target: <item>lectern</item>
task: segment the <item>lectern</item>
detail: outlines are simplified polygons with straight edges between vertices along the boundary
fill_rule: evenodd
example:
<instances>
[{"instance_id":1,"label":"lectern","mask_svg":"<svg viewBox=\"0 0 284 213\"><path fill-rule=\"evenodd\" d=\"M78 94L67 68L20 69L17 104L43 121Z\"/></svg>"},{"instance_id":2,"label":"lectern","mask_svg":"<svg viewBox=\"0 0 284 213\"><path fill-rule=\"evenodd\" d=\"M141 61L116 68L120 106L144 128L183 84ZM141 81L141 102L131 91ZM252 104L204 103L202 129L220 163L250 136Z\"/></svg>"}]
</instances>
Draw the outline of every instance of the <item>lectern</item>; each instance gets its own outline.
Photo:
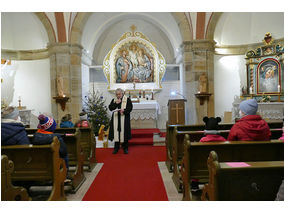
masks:
<instances>
[{"instance_id":1,"label":"lectern","mask_svg":"<svg viewBox=\"0 0 284 213\"><path fill-rule=\"evenodd\" d=\"M185 106L184 102L186 102L186 99L170 99L168 102L168 124L172 125L179 124L185 124Z\"/></svg>"}]
</instances>

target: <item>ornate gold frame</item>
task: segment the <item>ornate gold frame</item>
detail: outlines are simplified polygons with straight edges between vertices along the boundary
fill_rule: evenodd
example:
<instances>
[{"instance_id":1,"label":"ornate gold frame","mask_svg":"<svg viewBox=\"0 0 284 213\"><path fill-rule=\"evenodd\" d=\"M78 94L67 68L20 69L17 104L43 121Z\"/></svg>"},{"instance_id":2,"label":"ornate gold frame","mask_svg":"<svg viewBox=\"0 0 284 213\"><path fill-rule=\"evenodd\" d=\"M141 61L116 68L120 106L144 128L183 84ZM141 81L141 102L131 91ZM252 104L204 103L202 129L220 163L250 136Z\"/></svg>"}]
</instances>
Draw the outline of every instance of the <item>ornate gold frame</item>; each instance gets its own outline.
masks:
<instances>
[{"instance_id":1,"label":"ornate gold frame","mask_svg":"<svg viewBox=\"0 0 284 213\"><path fill-rule=\"evenodd\" d=\"M132 32L127 32L123 34L120 38L112 47L105 57L103 63L103 71L107 79L108 83L108 90L114 90L118 88L121 88L125 90L133 90L134 86L136 90L143 90L147 89L156 90L162 89L161 82L166 70L166 65L165 60L162 54L157 50L156 45L152 42L141 32L134 32L135 27L131 26ZM122 46L129 43L139 43L147 48L151 53L154 57L154 82L148 83L135 83L135 86L131 83L116 83L114 78L115 74L115 57Z\"/></svg>"}]
</instances>

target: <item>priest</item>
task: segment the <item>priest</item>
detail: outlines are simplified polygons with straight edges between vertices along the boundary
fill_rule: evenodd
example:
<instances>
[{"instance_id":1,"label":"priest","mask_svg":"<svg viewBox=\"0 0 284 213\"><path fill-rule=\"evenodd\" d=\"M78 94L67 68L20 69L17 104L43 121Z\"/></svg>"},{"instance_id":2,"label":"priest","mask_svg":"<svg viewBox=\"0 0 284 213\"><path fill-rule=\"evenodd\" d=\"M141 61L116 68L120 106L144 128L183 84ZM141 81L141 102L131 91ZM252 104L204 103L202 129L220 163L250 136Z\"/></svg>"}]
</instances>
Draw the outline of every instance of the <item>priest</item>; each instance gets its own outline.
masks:
<instances>
[{"instance_id":1,"label":"priest","mask_svg":"<svg viewBox=\"0 0 284 213\"><path fill-rule=\"evenodd\" d=\"M119 149L121 144L124 151L124 154L128 154L128 142L131 138L130 112L132 111L132 107L133 107L131 100L125 95L122 89L118 88L115 92L116 98L112 99L112 100L109 106L109 109L112 113L112 117L110 123L109 135L109 139L115 141L115 145L114 147L113 154L117 153Z\"/></svg>"}]
</instances>

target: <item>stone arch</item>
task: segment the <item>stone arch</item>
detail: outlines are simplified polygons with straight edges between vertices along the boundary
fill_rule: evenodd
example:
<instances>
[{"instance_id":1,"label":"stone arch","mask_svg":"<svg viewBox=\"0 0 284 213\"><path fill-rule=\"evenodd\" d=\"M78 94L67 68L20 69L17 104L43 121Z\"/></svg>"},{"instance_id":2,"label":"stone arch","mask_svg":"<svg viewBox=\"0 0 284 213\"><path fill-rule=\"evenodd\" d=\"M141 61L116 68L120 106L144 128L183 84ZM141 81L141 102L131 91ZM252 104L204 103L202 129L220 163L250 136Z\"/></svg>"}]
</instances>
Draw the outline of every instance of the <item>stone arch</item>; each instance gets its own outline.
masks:
<instances>
[{"instance_id":1,"label":"stone arch","mask_svg":"<svg viewBox=\"0 0 284 213\"><path fill-rule=\"evenodd\" d=\"M214 35L215 29L220 18L223 13L221 12L213 12L209 20L209 21L206 32L205 38L209 40L213 40L214 39Z\"/></svg>"},{"instance_id":2,"label":"stone arch","mask_svg":"<svg viewBox=\"0 0 284 213\"><path fill-rule=\"evenodd\" d=\"M176 21L180 30L181 36L182 34L183 42L184 42L188 41L193 40L193 31L188 19L185 14L186 13L176 12L172 12L172 15Z\"/></svg>"},{"instance_id":3,"label":"stone arch","mask_svg":"<svg viewBox=\"0 0 284 213\"><path fill-rule=\"evenodd\" d=\"M92 13L90 12L78 12L76 15L76 16L72 25L70 37L70 43L73 44L81 44L82 37L82 33L86 23L88 19Z\"/></svg>"},{"instance_id":4,"label":"stone arch","mask_svg":"<svg viewBox=\"0 0 284 213\"><path fill-rule=\"evenodd\" d=\"M42 23L47 32L50 44L51 43L57 42L56 41L56 36L53 28L52 25L47 17L44 12L35 12L34 14L37 16Z\"/></svg>"},{"instance_id":5,"label":"stone arch","mask_svg":"<svg viewBox=\"0 0 284 213\"><path fill-rule=\"evenodd\" d=\"M81 44L82 34L83 30L88 19L92 13L88 12L78 12L76 16L71 29L70 42L74 44L77 43L77 44ZM189 41L193 39L192 27L191 26L185 14L186 13L174 12L172 14L177 23L180 30L181 36L182 34L183 41Z\"/></svg>"}]
</instances>

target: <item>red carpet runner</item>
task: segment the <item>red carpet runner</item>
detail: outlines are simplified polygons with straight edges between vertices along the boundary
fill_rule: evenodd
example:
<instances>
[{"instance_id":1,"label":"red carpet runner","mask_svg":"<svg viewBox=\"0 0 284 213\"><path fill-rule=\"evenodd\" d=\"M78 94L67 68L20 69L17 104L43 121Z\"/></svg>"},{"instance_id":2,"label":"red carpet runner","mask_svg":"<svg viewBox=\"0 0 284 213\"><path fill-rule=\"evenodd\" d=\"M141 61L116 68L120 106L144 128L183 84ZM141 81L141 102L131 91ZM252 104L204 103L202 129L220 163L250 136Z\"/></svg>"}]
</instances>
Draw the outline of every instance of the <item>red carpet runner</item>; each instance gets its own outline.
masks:
<instances>
[{"instance_id":1,"label":"red carpet runner","mask_svg":"<svg viewBox=\"0 0 284 213\"><path fill-rule=\"evenodd\" d=\"M136 145L138 146L130 146L128 155L123 154L123 149L119 150L118 154L114 155L112 153L113 149L97 149L96 154L98 162L103 162L104 164L102 168L87 192L83 198L83 201L164 201L168 200L166 192L157 162L160 161L165 161L166 154L165 151L165 147L159 147Z\"/></svg>"},{"instance_id":2,"label":"red carpet runner","mask_svg":"<svg viewBox=\"0 0 284 213\"><path fill-rule=\"evenodd\" d=\"M153 137L154 133L160 133L160 130L156 128L151 128L153 129L132 129L131 131L132 139L128 141L131 146L133 144L138 145L153 145Z\"/></svg>"}]
</instances>

